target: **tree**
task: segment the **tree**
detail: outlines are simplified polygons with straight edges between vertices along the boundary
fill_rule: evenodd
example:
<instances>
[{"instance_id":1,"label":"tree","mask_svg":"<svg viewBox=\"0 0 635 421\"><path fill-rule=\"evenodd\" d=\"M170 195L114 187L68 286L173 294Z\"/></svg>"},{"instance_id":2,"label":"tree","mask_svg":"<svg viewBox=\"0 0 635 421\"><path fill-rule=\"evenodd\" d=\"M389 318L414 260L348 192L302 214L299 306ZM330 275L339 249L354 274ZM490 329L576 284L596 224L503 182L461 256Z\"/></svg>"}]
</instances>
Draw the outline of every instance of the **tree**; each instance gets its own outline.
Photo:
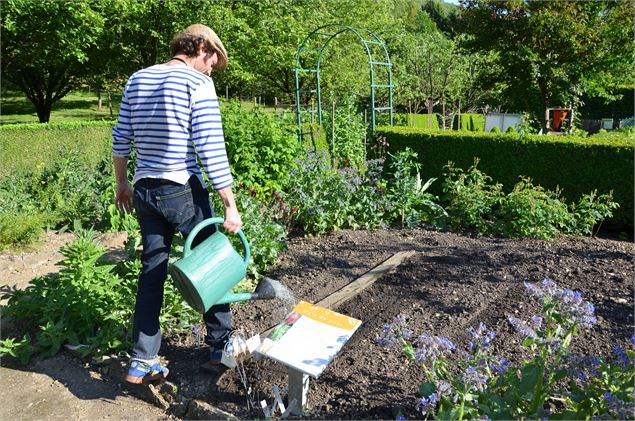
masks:
<instances>
[{"instance_id":1,"label":"tree","mask_svg":"<svg viewBox=\"0 0 635 421\"><path fill-rule=\"evenodd\" d=\"M2 63L1 67L2 77L19 87L36 109L39 121L43 123L49 121L52 105L66 95L80 78L85 75L90 51L96 47L98 39L103 30L104 21L101 15L93 10L89 1L62 2L47 0L38 1L22 0L6 0L1 3L2 20L0 25L2 41Z\"/></svg>"},{"instance_id":2,"label":"tree","mask_svg":"<svg viewBox=\"0 0 635 421\"><path fill-rule=\"evenodd\" d=\"M506 1L464 0L461 5L463 9L460 18L461 29L468 35L463 45L471 51L495 51L497 61L495 78L507 100L507 106L517 111L540 110L540 118L544 121L546 108L555 103L576 103L586 88L602 79L605 86L608 82L606 78L624 74L625 66L633 59L632 37L633 1L612 2L555 0L551 1L526 1L518 0Z\"/></svg>"}]
</instances>

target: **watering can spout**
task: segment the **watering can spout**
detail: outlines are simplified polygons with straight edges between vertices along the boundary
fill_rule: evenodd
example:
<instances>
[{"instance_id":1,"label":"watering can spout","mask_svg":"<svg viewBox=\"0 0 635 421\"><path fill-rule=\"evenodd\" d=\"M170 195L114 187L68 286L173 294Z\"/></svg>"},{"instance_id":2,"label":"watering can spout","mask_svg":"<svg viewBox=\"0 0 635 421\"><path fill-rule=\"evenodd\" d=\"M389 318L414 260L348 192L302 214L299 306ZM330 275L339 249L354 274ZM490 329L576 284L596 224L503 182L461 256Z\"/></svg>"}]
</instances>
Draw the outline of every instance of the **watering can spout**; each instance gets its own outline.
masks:
<instances>
[{"instance_id":1,"label":"watering can spout","mask_svg":"<svg viewBox=\"0 0 635 421\"><path fill-rule=\"evenodd\" d=\"M243 301L254 300L272 299L276 298L276 290L271 279L264 277L258 284L253 293L227 293L222 297L218 301L216 304L224 304Z\"/></svg>"}]
</instances>

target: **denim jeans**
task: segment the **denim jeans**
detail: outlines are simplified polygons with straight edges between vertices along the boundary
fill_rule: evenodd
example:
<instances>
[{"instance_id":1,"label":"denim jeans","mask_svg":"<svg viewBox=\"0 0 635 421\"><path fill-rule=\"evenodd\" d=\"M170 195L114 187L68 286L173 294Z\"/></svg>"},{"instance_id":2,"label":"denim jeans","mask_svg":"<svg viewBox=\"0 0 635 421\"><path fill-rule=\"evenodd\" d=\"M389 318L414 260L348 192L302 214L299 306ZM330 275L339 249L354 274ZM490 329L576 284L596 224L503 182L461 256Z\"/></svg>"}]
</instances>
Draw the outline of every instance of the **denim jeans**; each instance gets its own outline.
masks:
<instances>
[{"instance_id":1,"label":"denim jeans","mask_svg":"<svg viewBox=\"0 0 635 421\"><path fill-rule=\"evenodd\" d=\"M142 270L139 278L133 323L133 358L150 359L157 357L161 342L161 333L159 323L159 316L163 302L164 286L168 270L168 259L174 234L178 231L186 237L200 221L214 216L207 191L202 185L197 176L192 176L187 184L183 185L162 179L143 179L135 183L133 201L140 227L143 244L143 251L141 256ZM231 316L229 304L212 306L203 316L207 331L205 342L214 349L222 348L231 330ZM197 236L192 245L194 247L214 232L216 228L212 225L202 230Z\"/></svg>"}]
</instances>

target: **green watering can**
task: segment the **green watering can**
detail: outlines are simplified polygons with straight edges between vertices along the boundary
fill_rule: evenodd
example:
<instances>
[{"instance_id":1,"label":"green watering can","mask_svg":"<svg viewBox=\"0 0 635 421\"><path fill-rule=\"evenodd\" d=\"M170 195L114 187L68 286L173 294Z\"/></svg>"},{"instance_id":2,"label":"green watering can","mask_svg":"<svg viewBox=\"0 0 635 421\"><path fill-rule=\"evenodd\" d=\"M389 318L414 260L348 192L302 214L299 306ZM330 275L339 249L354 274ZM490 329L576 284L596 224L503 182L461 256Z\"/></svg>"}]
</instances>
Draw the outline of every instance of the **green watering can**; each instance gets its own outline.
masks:
<instances>
[{"instance_id":1,"label":"green watering can","mask_svg":"<svg viewBox=\"0 0 635 421\"><path fill-rule=\"evenodd\" d=\"M246 269L250 259L250 247L241 229L237 233L242 243L244 250L244 258L238 254L227 237L218 230L193 249L191 247L193 241L199 232L208 225L225 223L223 218L215 217L204 220L195 227L188 236L184 246L183 257L172 265L170 271L176 285L189 305L199 312L204 313L213 305L250 300L275 298L275 289L267 277L261 281L253 293L230 293L231 289L246 276Z\"/></svg>"}]
</instances>

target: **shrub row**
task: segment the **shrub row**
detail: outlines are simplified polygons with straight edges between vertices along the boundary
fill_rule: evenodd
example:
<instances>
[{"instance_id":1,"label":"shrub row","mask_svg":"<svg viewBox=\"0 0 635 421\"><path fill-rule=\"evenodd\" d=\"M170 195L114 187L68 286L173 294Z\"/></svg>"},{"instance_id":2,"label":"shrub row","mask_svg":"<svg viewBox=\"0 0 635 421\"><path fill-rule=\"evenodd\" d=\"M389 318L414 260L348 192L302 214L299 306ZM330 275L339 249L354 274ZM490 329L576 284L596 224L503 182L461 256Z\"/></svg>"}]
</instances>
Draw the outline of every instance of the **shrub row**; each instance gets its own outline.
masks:
<instances>
[{"instance_id":1,"label":"shrub row","mask_svg":"<svg viewBox=\"0 0 635 421\"><path fill-rule=\"evenodd\" d=\"M615 223L633 225L634 193L634 142L628 135L618 138L586 138L551 136L532 136L511 134L444 131L429 131L413 128L380 127L376 132L377 138L388 142L388 151L393 154L408 147L417 152L422 166L422 178L441 177L445 165L450 161L454 162L456 167L466 169L473 165L475 157L480 160L479 168L504 186L505 191L510 192L521 176L529 177L538 185L551 190L560 189L564 198L569 202L577 201L583 194L596 190L600 195L613 191L614 200L620 204L611 221ZM430 191L441 195L441 183L435 183Z\"/></svg>"}]
</instances>

